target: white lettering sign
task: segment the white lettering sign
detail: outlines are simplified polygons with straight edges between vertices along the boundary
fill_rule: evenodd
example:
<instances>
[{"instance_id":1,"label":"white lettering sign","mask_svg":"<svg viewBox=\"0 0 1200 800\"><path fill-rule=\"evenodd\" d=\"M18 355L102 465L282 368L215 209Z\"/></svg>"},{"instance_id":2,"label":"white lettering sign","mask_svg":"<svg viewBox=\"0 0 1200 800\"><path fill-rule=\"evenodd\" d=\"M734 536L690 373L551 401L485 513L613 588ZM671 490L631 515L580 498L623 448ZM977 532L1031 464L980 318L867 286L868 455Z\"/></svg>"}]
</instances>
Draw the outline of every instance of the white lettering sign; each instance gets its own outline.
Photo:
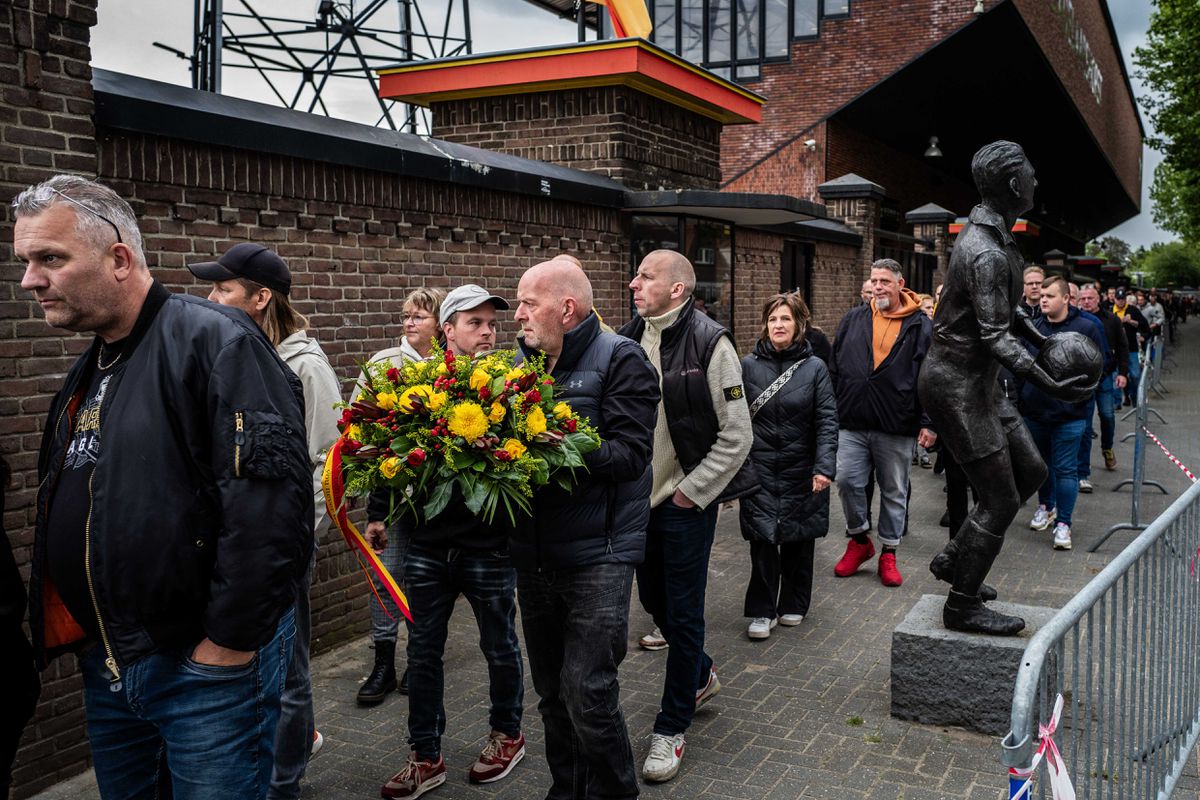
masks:
<instances>
[{"instance_id":1,"label":"white lettering sign","mask_svg":"<svg viewBox=\"0 0 1200 800\"><path fill-rule=\"evenodd\" d=\"M1095 100L1099 104L1102 98L1103 76L1098 63L1093 54L1088 40L1082 26L1077 20L1074 8L1074 0L1052 0L1052 7L1059 17L1063 32L1068 42L1078 59Z\"/></svg>"}]
</instances>

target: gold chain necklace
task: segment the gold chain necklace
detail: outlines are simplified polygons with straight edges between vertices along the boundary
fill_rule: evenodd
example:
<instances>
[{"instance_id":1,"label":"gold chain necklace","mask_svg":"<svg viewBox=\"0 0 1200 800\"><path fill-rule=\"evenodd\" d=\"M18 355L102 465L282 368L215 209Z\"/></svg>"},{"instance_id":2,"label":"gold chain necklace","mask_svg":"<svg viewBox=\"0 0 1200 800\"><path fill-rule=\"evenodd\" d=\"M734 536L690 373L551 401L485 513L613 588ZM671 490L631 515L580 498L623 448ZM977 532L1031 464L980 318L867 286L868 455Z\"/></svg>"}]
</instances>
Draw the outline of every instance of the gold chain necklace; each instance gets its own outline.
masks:
<instances>
[{"instance_id":1,"label":"gold chain necklace","mask_svg":"<svg viewBox=\"0 0 1200 800\"><path fill-rule=\"evenodd\" d=\"M107 365L102 363L102 359L104 347L104 343L102 341L98 350L97 359L97 366L99 370L104 371L109 369L116 365L119 362L123 355L123 351L118 353L116 357L109 363Z\"/></svg>"}]
</instances>

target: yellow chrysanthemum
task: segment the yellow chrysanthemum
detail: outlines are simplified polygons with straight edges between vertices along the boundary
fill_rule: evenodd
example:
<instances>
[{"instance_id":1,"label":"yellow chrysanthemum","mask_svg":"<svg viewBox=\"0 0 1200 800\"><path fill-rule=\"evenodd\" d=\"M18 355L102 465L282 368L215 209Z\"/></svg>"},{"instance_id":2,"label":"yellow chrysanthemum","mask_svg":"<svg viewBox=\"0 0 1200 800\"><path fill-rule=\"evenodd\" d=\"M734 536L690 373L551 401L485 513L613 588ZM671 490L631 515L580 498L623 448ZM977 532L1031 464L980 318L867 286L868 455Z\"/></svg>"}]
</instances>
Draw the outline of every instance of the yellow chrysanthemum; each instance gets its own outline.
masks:
<instances>
[{"instance_id":1,"label":"yellow chrysanthemum","mask_svg":"<svg viewBox=\"0 0 1200 800\"><path fill-rule=\"evenodd\" d=\"M510 438L504 442L503 448L511 455L514 461L526 453L527 449L526 446L516 439Z\"/></svg>"},{"instance_id":2,"label":"yellow chrysanthemum","mask_svg":"<svg viewBox=\"0 0 1200 800\"><path fill-rule=\"evenodd\" d=\"M558 402L553 409L553 413L556 418L560 420L570 417L572 413L570 406L564 402Z\"/></svg>"},{"instance_id":3,"label":"yellow chrysanthemum","mask_svg":"<svg viewBox=\"0 0 1200 800\"><path fill-rule=\"evenodd\" d=\"M391 457L380 463L380 471L383 476L388 479L394 478L398 472L402 463L401 459L397 457Z\"/></svg>"},{"instance_id":4,"label":"yellow chrysanthemum","mask_svg":"<svg viewBox=\"0 0 1200 800\"><path fill-rule=\"evenodd\" d=\"M477 391L491 382L491 376L487 371L481 367L476 367L472 373L469 382L471 390Z\"/></svg>"},{"instance_id":5,"label":"yellow chrysanthemum","mask_svg":"<svg viewBox=\"0 0 1200 800\"><path fill-rule=\"evenodd\" d=\"M357 424L352 424L345 429L345 434L349 439L356 440L360 440L361 436L361 427Z\"/></svg>"},{"instance_id":6,"label":"yellow chrysanthemum","mask_svg":"<svg viewBox=\"0 0 1200 800\"><path fill-rule=\"evenodd\" d=\"M377 405L384 410L392 410L396 408L398 400L397 395L393 392L381 392L376 395L375 400Z\"/></svg>"},{"instance_id":7,"label":"yellow chrysanthemum","mask_svg":"<svg viewBox=\"0 0 1200 800\"><path fill-rule=\"evenodd\" d=\"M447 393L443 392L431 392L426 403L428 409L434 413L438 412L445 404L447 400Z\"/></svg>"},{"instance_id":8,"label":"yellow chrysanthemum","mask_svg":"<svg viewBox=\"0 0 1200 800\"><path fill-rule=\"evenodd\" d=\"M547 427L547 421L545 415L540 407L534 407L526 417L526 429L529 436L535 436L546 431Z\"/></svg>"},{"instance_id":9,"label":"yellow chrysanthemum","mask_svg":"<svg viewBox=\"0 0 1200 800\"><path fill-rule=\"evenodd\" d=\"M506 414L507 409L504 405L498 402L493 402L490 409L489 418L490 422L497 423L503 420Z\"/></svg>"},{"instance_id":10,"label":"yellow chrysanthemum","mask_svg":"<svg viewBox=\"0 0 1200 800\"><path fill-rule=\"evenodd\" d=\"M434 393L432 387L426 384L421 384L405 390L399 397L396 406L402 411L406 413L414 413L414 407L413 400L418 399L427 406L431 398Z\"/></svg>"},{"instance_id":11,"label":"yellow chrysanthemum","mask_svg":"<svg viewBox=\"0 0 1200 800\"><path fill-rule=\"evenodd\" d=\"M526 375L525 371L519 367L515 367L506 373L505 378L506 381L515 381L520 379Z\"/></svg>"},{"instance_id":12,"label":"yellow chrysanthemum","mask_svg":"<svg viewBox=\"0 0 1200 800\"><path fill-rule=\"evenodd\" d=\"M444 361L439 361L438 366L436 372L437 375L442 376L449 374L449 369L446 365Z\"/></svg>"},{"instance_id":13,"label":"yellow chrysanthemum","mask_svg":"<svg viewBox=\"0 0 1200 800\"><path fill-rule=\"evenodd\" d=\"M477 403L463 402L453 407L448 416L448 427L450 432L457 436L461 436L469 442L473 442L486 433L490 424L488 417Z\"/></svg>"}]
</instances>

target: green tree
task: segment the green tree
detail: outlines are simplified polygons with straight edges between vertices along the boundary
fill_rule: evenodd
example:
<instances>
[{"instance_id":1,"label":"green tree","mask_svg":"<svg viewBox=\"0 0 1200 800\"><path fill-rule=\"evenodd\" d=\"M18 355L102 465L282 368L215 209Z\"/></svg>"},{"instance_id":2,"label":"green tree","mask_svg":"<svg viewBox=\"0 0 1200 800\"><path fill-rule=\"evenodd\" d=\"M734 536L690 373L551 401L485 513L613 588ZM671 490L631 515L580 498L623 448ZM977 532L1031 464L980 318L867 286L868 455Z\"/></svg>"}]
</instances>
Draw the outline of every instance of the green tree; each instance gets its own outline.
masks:
<instances>
[{"instance_id":1,"label":"green tree","mask_svg":"<svg viewBox=\"0 0 1200 800\"><path fill-rule=\"evenodd\" d=\"M1195 0L1155 0L1146 43L1135 51L1134 61L1138 68L1138 75L1150 92L1140 99L1158 133L1147 140L1150 145L1164 154L1164 160L1156 169L1151 191L1154 221L1162 227L1179 235L1187 242L1200 242L1200 138L1197 134L1197 121L1200 117L1200 23L1200 4Z\"/></svg>"},{"instance_id":2,"label":"green tree","mask_svg":"<svg viewBox=\"0 0 1200 800\"><path fill-rule=\"evenodd\" d=\"M1123 267L1128 267L1132 253L1131 246L1124 240L1116 236L1109 235L1101 238L1099 244L1102 251L1110 264L1117 264Z\"/></svg>"},{"instance_id":3,"label":"green tree","mask_svg":"<svg viewBox=\"0 0 1200 800\"><path fill-rule=\"evenodd\" d=\"M1187 285L1195 287L1200 284L1200 254L1195 247L1181 242L1177 241L1165 244L1155 244L1146 253L1141 263L1141 268L1147 275L1149 284L1153 286L1164 286L1173 285L1177 287Z\"/></svg>"}]
</instances>

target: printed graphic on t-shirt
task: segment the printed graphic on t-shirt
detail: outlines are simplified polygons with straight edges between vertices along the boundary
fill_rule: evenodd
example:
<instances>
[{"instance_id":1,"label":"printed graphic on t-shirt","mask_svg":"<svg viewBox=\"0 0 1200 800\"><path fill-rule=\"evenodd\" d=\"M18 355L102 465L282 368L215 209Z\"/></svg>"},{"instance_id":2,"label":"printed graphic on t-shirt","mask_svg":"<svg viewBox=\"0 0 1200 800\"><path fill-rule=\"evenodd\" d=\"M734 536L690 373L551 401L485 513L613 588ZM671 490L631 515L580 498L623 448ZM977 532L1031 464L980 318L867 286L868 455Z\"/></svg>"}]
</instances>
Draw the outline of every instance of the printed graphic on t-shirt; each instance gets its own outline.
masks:
<instances>
[{"instance_id":1,"label":"printed graphic on t-shirt","mask_svg":"<svg viewBox=\"0 0 1200 800\"><path fill-rule=\"evenodd\" d=\"M100 450L100 411L111 376L105 376L100 382L94 394L78 413L73 437L69 445L64 462L64 469L79 469L95 464Z\"/></svg>"}]
</instances>

